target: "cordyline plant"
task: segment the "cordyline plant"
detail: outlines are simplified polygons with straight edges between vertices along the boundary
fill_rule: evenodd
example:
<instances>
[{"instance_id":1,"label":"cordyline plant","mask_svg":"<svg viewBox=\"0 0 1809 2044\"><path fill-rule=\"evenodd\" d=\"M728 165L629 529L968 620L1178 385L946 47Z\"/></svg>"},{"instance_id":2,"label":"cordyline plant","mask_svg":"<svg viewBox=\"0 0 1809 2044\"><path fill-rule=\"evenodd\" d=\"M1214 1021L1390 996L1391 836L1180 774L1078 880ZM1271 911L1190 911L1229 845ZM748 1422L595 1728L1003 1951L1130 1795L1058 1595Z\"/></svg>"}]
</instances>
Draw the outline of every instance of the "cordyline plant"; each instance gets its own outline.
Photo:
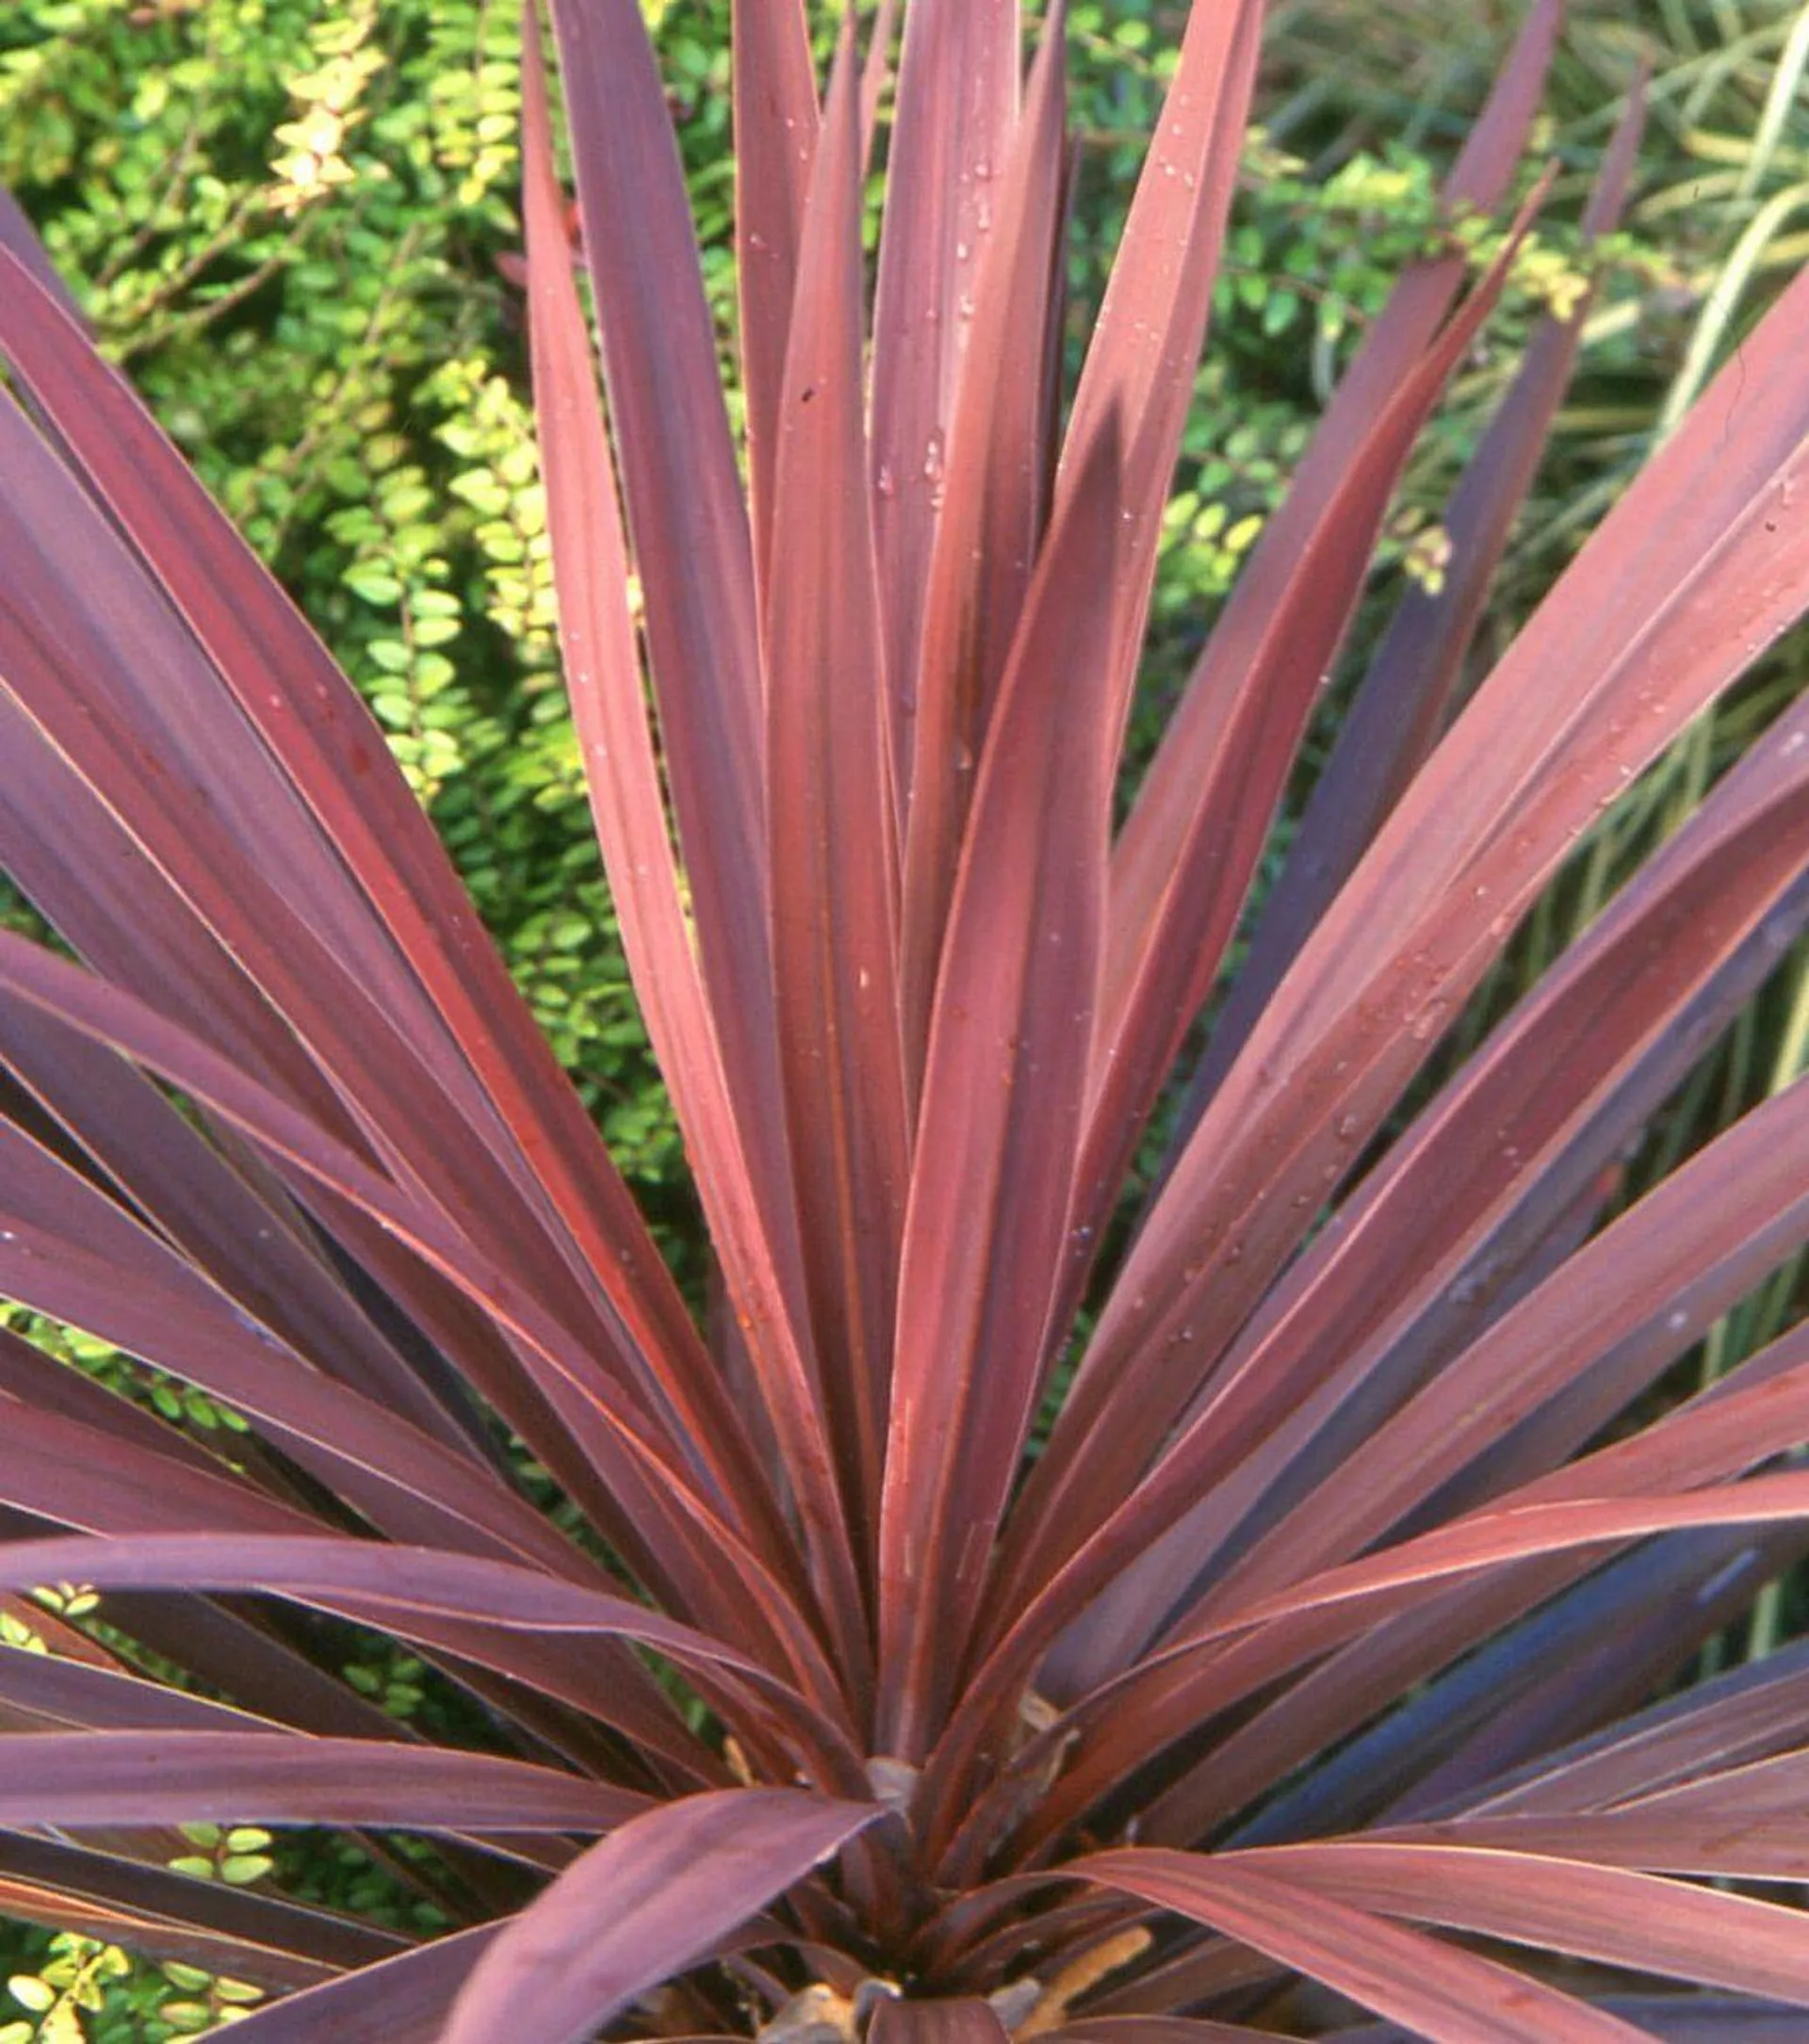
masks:
<instances>
[{"instance_id":1,"label":"cordyline plant","mask_svg":"<svg viewBox=\"0 0 1809 2044\"><path fill-rule=\"evenodd\" d=\"M1809 1649L1652 1700L1809 1542L1809 1327L1795 1328L1694 1398L1653 1392L1716 1319L1809 1236L1809 1086L1780 1093L1602 1226L1617 1159L1809 919L1809 708L1789 711L1410 1121L1395 1111L1531 902L1600 814L1809 602L1809 281L1790 289L1459 710L1466 645L1578 338L1549 322L1451 502L1445 586L1402 597L1247 947L1239 918L1408 455L1514 258L1474 282L1456 246L1413 267L1366 336L1114 832L1114 800L1158 543L1249 106L1259 0L1196 7L1077 386L1064 390L1062 5L1023 73L1018 0L915 0L904 10L871 324L861 213L890 24L818 87L800 0L738 7L735 95L744 448L732 439L661 88L635 0L555 0L582 244L557 182L537 23L528 27L525 200L532 365L569 686L621 931L688 1144L715 1256L709 1308L692 1311L352 691L70 316L17 221L0 256L3 857L60 943L0 937L6 1103L0 1290L220 1401L245 1429L193 1429L7 1334L0 1581L49 1652L0 1655L0 1906L264 1986L243 2038L552 2044L598 2035L1176 2044L1263 2035L1554 2041L1801 2037L1809 2001L1809 1917L1762 1891L1809 1869ZM451 1928L430 1938L170 1868L190 1821L347 1826ZM1448 181L1453 213L1497 207L1520 156L1559 22L1540 0ZM432 1733L382 1711L336 1672L374 1630L440 1672ZM1127 1233L1116 1218L1136 1153L1210 998L1214 1033L1154 1192ZM1634 151L1631 117L1610 151L1588 225L1612 220ZM55 1584L99 1597L99 1633L22 1599Z\"/></svg>"}]
</instances>

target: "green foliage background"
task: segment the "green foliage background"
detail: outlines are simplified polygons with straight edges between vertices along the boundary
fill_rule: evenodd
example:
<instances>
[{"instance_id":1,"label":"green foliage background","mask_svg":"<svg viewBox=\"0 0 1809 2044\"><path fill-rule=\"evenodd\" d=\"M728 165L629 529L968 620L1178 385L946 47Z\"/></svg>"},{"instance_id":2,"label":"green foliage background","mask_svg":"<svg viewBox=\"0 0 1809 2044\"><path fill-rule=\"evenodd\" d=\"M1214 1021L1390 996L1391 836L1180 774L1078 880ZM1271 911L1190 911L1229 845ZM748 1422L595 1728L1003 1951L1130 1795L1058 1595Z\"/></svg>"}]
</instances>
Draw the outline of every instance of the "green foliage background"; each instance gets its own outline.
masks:
<instances>
[{"instance_id":1,"label":"green foliage background","mask_svg":"<svg viewBox=\"0 0 1809 2044\"><path fill-rule=\"evenodd\" d=\"M646 1053L585 813L577 749L558 682L547 554L528 410L519 299L505 271L516 245L517 9L490 0L15 0L0 13L0 178L23 200L104 342L365 690L530 999L682 1266L692 1219L673 1122ZM1543 138L1561 164L1556 219L1404 486L1382 575L1436 573L1437 507L1542 303L1575 276L1561 220L1574 217L1640 46L1655 57L1651 183L1593 323L1584 370L1487 631L1500 639L1635 465L1653 430L1803 249L1809 153L1773 115L1779 60L1809 39L1796 0L1586 0L1575 8ZM1148 731L1182 676L1364 319L1430 229L1434 184L1487 86L1510 10L1406 0L1276 0L1263 101L1163 555ZM1077 335L1101 284L1183 10L1165 0L1084 0L1072 9L1076 123L1084 138L1073 279ZM134 1968L94 1940L33 1939L8 1951L14 1987L0 2008L0 2044L149 2044L232 2020L237 1989L183 1969ZM733 374L726 0L643 0L662 49L730 378ZM1767 693L1794 687L1798 645L1673 771L1664 803L1696 798ZM1556 905L1513 968L1529 976L1611 882L1617 857L1665 813L1663 803L1591 852L1602 871ZM367 1861L323 1845L297 1877L315 1893L365 1906ZM218 1878L265 1879L270 1861L253 1840L188 1840ZM378 1658L363 1683L405 1714L420 1700L414 1665ZM1754 1038L1718 1111L1774 1081ZM72 1360L113 1368L73 1338ZM1795 1058L1801 1030L1771 1029Z\"/></svg>"}]
</instances>

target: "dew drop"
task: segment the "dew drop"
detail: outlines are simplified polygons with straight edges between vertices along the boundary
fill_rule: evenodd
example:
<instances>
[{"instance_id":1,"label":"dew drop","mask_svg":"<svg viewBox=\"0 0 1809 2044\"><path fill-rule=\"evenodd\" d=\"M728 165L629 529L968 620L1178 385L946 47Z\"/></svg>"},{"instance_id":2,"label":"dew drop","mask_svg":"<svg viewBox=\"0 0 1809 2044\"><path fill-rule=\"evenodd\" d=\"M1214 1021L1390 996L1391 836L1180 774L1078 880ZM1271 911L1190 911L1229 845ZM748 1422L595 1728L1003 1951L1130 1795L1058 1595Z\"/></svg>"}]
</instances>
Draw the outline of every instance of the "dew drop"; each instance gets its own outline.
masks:
<instances>
[{"instance_id":1,"label":"dew drop","mask_svg":"<svg viewBox=\"0 0 1809 2044\"><path fill-rule=\"evenodd\" d=\"M1424 1041L1429 1038L1441 1025L1449 1003L1442 998L1426 1001L1424 1007L1407 1018L1408 1032L1415 1041Z\"/></svg>"}]
</instances>

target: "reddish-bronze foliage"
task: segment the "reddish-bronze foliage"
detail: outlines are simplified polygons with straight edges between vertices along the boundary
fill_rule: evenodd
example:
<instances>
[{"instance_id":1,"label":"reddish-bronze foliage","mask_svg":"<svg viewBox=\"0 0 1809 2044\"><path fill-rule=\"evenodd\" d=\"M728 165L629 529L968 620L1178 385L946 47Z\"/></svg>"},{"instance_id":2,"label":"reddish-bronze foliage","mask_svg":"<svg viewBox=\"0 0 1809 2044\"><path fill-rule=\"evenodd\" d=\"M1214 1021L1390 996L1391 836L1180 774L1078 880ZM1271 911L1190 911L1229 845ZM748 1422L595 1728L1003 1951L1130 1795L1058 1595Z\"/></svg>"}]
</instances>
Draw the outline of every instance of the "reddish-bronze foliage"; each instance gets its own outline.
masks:
<instances>
[{"instance_id":1,"label":"reddish-bronze foliage","mask_svg":"<svg viewBox=\"0 0 1809 2044\"><path fill-rule=\"evenodd\" d=\"M1790 288L1460 709L1456 677L1577 347L1577 319L1549 321L1452 502L1446 587L1402 600L1226 998L1167 1165L1123 1248L1103 1256L1135 1154L1230 949L1324 675L1339 657L1403 466L1503 283L1452 249L1410 268L1355 359L1115 832L1112 810L1167 493L1203 339L1258 55L1261 0L1200 0L1074 392L1062 389L1065 16L1053 0L1028 68L1018 0L914 0L903 10L877 275L864 270L860 215L892 20L863 57L851 21L820 90L801 0L737 0L735 99L745 445L731 433L664 95L635 0L551 0L595 331L579 296L538 18L527 22L525 225L532 372L570 693L622 935L694 1168L723 1308L701 1325L507 977L353 690L83 333L12 211L0 212L0 857L63 943L0 935L0 1290L204 1389L249 1429L204 1439L1 1334L0 1589L91 1585L121 1630L196 1679L165 1684L47 1618L54 1652L0 1655L0 1907L259 1981L277 1994L239 2036L534 2044L747 2032L814 2044L1187 2044L1267 2036L1508 2041L1786 2037L1809 2020L1809 1916L1761 1890L1809 1871L1809 1654L1796 1647L1654 1704L1671 1676L1809 1542L1809 1329L1799 1326L1687 1403L1646 1395L1726 1308L1809 1238L1809 1089L1781 1093L1603 1226L1614 1160L1809 918L1809 708L1788 712L1410 1120L1390 1120L1530 905L1593 819L1809 606L1809 279ZM204 1819L429 1833L440 1857L397 1866L463 1926L430 1939L168 1871L170 1825ZM1561 11L1539 0L1447 187L1453 206L1497 209L1523 154ZM436 1743L337 1680L330 1644L351 1623L409 1644L493 1750ZM1613 222L1637 148L1637 93L1587 224ZM521 1480L529 1457L564 1496L556 1524Z\"/></svg>"}]
</instances>

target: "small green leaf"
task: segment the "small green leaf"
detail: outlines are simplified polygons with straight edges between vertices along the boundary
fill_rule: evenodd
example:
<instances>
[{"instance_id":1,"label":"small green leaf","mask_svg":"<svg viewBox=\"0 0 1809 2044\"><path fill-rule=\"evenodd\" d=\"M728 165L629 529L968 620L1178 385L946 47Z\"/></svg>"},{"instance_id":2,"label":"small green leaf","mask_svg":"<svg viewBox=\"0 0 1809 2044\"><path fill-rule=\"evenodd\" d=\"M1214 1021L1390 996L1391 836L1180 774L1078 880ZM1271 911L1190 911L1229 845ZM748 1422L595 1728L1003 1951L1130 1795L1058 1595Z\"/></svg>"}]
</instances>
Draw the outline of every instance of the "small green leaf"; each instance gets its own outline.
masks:
<instances>
[{"instance_id":1,"label":"small green leaf","mask_svg":"<svg viewBox=\"0 0 1809 2044\"><path fill-rule=\"evenodd\" d=\"M1222 543L1227 551L1237 555L1247 551L1261 531L1263 522L1262 515L1253 513L1240 520L1225 533Z\"/></svg>"},{"instance_id":2,"label":"small green leaf","mask_svg":"<svg viewBox=\"0 0 1809 2044\"><path fill-rule=\"evenodd\" d=\"M355 566L347 572L343 578L346 587L364 600L374 605L388 605L397 602L402 594L402 586L393 574L376 564Z\"/></svg>"},{"instance_id":3,"label":"small green leaf","mask_svg":"<svg viewBox=\"0 0 1809 2044\"><path fill-rule=\"evenodd\" d=\"M82 2024L73 2007L65 2002L59 2003L49 2012L39 2030L38 2044L86 2044Z\"/></svg>"},{"instance_id":4,"label":"small green leaf","mask_svg":"<svg viewBox=\"0 0 1809 2044\"><path fill-rule=\"evenodd\" d=\"M506 488L488 470L473 470L454 479L450 486L452 492L484 515L500 517L507 511L510 500Z\"/></svg>"}]
</instances>

